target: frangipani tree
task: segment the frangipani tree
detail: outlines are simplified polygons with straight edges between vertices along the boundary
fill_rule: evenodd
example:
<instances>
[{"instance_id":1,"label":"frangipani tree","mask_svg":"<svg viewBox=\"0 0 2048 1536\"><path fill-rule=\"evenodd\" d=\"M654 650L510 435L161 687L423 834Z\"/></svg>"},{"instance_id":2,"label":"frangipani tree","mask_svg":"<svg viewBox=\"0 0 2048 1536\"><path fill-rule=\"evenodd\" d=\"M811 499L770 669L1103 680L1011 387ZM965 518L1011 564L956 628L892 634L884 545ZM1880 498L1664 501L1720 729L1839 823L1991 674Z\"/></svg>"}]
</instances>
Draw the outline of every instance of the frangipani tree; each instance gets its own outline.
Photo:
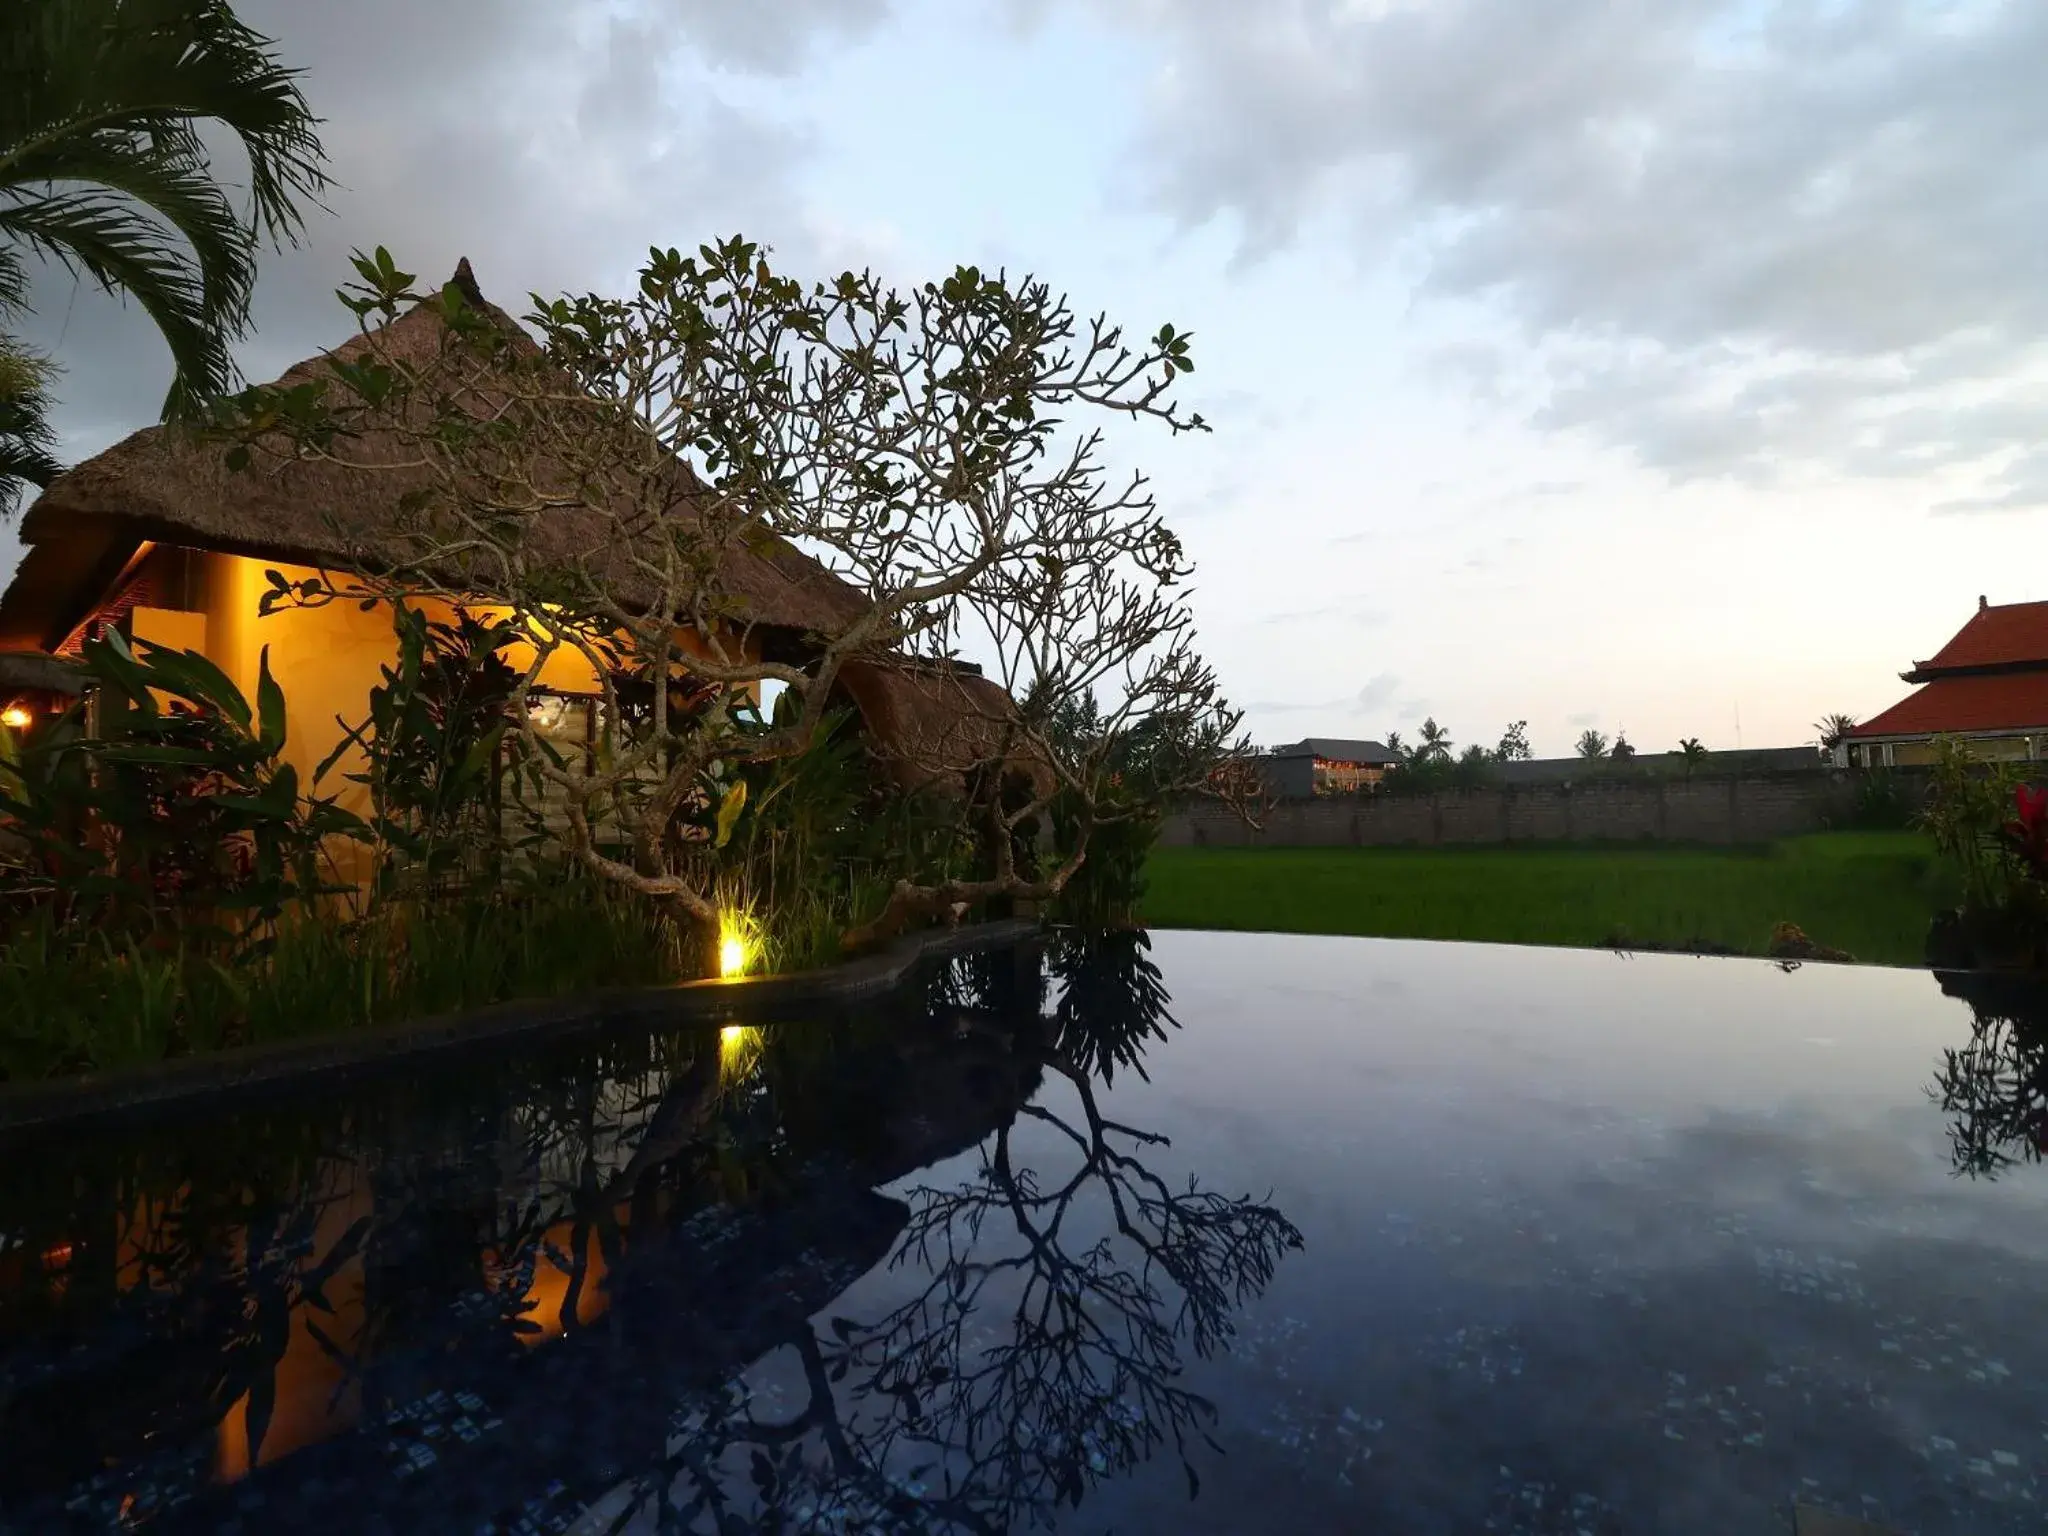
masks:
<instances>
[{"instance_id":1,"label":"frangipani tree","mask_svg":"<svg viewBox=\"0 0 2048 1536\"><path fill-rule=\"evenodd\" d=\"M596 872L708 923L717 917L710 864L676 826L696 814L714 842L732 830L735 768L796 758L816 744L857 679L887 678L910 724L886 745L905 784L942 787L982 853L976 868L939 879L899 879L884 912L846 937L856 943L988 897L1052 898L1086 861L1092 828L1134 812L1117 773L1134 735L1173 739L1147 791L1159 799L1212 787L1239 722L1193 644L1188 558L1140 477L1113 478L1103 463L1103 416L1206 430L1173 401L1174 382L1190 368L1187 337L1166 326L1140 344L1100 317L1084 323L1044 284L965 269L903 295L861 273L807 286L772 269L764 249L737 237L693 255L653 249L630 296L535 298L524 328L483 301L465 267L438 293L421 296L385 250L355 259L358 282L343 294L363 332L316 376L245 392L224 415L234 464L254 472L295 460L386 482L390 508L369 536L355 523L341 578L279 585L272 602L444 600L508 613L524 637L512 711L531 758L564 808L571 851ZM602 688L602 740L588 757L553 752L526 709L552 666L573 655ZM1056 728L1084 697L1098 706L1098 728L1082 736ZM1049 850L1028 836L1058 804L1065 835ZM963 644L992 661L989 678L956 664ZM771 715L750 706L769 683L783 693ZM792 617L789 593L811 594Z\"/></svg>"}]
</instances>

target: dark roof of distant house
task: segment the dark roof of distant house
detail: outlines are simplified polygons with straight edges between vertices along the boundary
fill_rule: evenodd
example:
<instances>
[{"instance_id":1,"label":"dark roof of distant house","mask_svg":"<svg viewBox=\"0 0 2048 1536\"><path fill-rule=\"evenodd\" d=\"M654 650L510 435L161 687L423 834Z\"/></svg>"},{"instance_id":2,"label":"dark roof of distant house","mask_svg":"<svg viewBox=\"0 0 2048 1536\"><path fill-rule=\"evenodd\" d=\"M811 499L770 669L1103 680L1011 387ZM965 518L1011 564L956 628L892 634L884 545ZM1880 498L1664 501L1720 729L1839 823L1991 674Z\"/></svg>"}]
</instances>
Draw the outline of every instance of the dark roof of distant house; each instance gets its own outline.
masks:
<instances>
[{"instance_id":1,"label":"dark roof of distant house","mask_svg":"<svg viewBox=\"0 0 2048 1536\"><path fill-rule=\"evenodd\" d=\"M1918 663L1907 678L1912 681L1925 681L1945 673L1993 667L2019 668L2030 664L2048 666L2048 600L2004 605L1983 605L1933 658Z\"/></svg>"},{"instance_id":2,"label":"dark roof of distant house","mask_svg":"<svg viewBox=\"0 0 2048 1536\"><path fill-rule=\"evenodd\" d=\"M1860 725L1850 734L1855 738L1920 737L1950 733L2048 728L2048 669L2038 671L1936 676L1899 703ZM2031 608L2048 608L2048 604L2030 604Z\"/></svg>"},{"instance_id":3,"label":"dark roof of distant house","mask_svg":"<svg viewBox=\"0 0 2048 1536\"><path fill-rule=\"evenodd\" d=\"M1394 763L1395 757L1383 743L1362 739L1312 738L1272 748L1271 755L1275 757L1314 757L1332 761L1357 763L1372 766L1385 766Z\"/></svg>"}]
</instances>

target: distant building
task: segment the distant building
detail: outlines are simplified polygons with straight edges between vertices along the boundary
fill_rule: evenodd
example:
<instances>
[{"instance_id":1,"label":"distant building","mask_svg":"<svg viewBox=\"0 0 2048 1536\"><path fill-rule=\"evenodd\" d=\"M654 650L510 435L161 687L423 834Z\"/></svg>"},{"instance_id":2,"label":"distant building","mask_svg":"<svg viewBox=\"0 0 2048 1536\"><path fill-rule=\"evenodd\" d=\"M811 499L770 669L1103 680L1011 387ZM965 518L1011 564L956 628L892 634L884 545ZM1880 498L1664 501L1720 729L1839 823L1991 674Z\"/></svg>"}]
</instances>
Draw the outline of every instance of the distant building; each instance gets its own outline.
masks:
<instances>
[{"instance_id":1,"label":"distant building","mask_svg":"<svg viewBox=\"0 0 2048 1536\"><path fill-rule=\"evenodd\" d=\"M1920 662L1900 678L1920 686L1904 700L1856 727L1846 740L1842 760L1858 766L1914 765L1933 761L1933 738L1945 735L1963 740L1979 758L2028 760L2048 756L2048 601L1992 606L1981 596L1977 612L1931 660Z\"/></svg>"},{"instance_id":2,"label":"distant building","mask_svg":"<svg viewBox=\"0 0 2048 1536\"><path fill-rule=\"evenodd\" d=\"M1326 738L1307 738L1299 742L1274 748L1260 761L1268 792L1279 798L1305 799L1323 795L1349 793L1376 786L1397 759L1382 742Z\"/></svg>"}]
</instances>

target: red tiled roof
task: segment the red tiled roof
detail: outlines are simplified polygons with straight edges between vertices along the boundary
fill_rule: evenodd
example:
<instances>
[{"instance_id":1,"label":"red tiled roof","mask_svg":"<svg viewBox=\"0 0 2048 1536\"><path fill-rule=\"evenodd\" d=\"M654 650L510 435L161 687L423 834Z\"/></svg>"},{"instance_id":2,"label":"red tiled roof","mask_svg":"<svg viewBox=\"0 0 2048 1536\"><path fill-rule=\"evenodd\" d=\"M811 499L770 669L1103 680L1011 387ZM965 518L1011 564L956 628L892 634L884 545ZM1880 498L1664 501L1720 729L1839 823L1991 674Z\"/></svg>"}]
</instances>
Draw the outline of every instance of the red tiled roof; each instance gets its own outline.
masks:
<instances>
[{"instance_id":1,"label":"red tiled roof","mask_svg":"<svg viewBox=\"0 0 2048 1536\"><path fill-rule=\"evenodd\" d=\"M1851 735L1858 738L1894 736L1924 737L1937 734L2039 728L2048 731L2048 669L2040 672L1943 677L1927 683L1899 703L1855 728ZM2028 608L2048 608L2048 604L2029 604Z\"/></svg>"},{"instance_id":2,"label":"red tiled roof","mask_svg":"<svg viewBox=\"0 0 2048 1536\"><path fill-rule=\"evenodd\" d=\"M1917 671L1934 671L2035 661L2048 662L2048 601L1981 607L1936 656L1917 665Z\"/></svg>"}]
</instances>

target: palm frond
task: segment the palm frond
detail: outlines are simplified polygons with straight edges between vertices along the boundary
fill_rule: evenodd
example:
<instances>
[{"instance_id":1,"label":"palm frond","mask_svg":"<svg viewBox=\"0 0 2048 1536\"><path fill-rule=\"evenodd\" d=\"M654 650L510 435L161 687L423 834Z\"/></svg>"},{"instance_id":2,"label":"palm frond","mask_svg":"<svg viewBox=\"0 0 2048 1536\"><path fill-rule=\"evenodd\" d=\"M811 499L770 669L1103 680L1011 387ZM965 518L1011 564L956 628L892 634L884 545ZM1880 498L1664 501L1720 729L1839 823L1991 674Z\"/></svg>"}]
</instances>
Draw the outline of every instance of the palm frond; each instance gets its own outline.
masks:
<instances>
[{"instance_id":1,"label":"palm frond","mask_svg":"<svg viewBox=\"0 0 2048 1536\"><path fill-rule=\"evenodd\" d=\"M0 13L0 57L20 61L21 88L0 93L0 187L79 179L66 170L67 146L108 133L139 136L160 157L205 164L207 154L194 129L200 122L215 121L236 135L248 160L251 222L274 241L295 239L303 224L300 201L316 204L327 183L317 126L297 82L302 71L281 66L273 53L274 40L241 23L225 0L12 0Z\"/></svg>"},{"instance_id":2,"label":"palm frond","mask_svg":"<svg viewBox=\"0 0 2048 1536\"><path fill-rule=\"evenodd\" d=\"M56 435L49 421L48 382L55 368L47 360L30 352L13 339L0 334L0 521L13 515L28 487L45 488L62 470L54 455Z\"/></svg>"},{"instance_id":3,"label":"palm frond","mask_svg":"<svg viewBox=\"0 0 2048 1536\"><path fill-rule=\"evenodd\" d=\"M82 270L104 286L134 297L157 325L170 348L178 371L165 406L167 416L183 416L201 400L230 388L236 374L227 348L231 333L210 301L203 275L186 252L170 242L161 226L139 215L132 203L91 192L60 194L0 209L0 239L11 236Z\"/></svg>"},{"instance_id":4,"label":"palm frond","mask_svg":"<svg viewBox=\"0 0 2048 1536\"><path fill-rule=\"evenodd\" d=\"M326 184L316 126L291 70L277 63L270 40L239 22L225 0L12 0L0 10L0 289L0 315L26 304L27 276L20 252L28 248L136 298L166 336L178 372L166 401L166 416L187 415L206 397L234 386L230 347L247 330L258 239L295 240L302 226L300 200L314 201ZM247 157L250 206L246 218L236 212L198 128L210 120L235 133Z\"/></svg>"}]
</instances>

